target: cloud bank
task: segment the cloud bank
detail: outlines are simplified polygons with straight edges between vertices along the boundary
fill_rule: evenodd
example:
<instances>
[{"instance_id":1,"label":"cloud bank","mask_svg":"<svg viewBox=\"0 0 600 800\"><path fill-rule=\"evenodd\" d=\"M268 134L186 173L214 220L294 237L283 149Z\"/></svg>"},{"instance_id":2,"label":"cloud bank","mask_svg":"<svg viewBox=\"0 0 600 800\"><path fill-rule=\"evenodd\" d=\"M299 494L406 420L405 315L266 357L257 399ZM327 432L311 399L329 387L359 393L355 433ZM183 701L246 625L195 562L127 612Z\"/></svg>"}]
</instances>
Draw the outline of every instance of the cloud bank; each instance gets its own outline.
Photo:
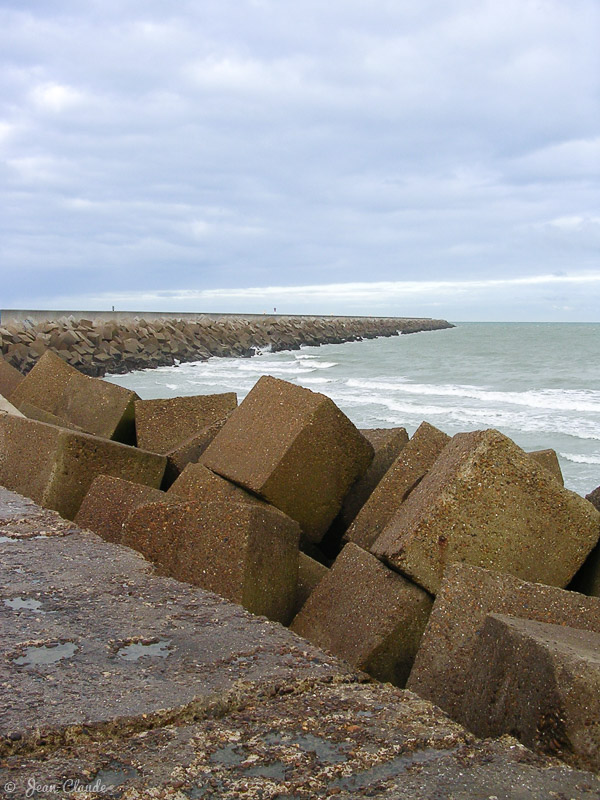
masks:
<instances>
[{"instance_id":1,"label":"cloud bank","mask_svg":"<svg viewBox=\"0 0 600 800\"><path fill-rule=\"evenodd\" d=\"M169 8L157 0L5 2L0 5L0 201L0 257L4 307L93 307L99 303L143 309L166 303L192 310L262 311L261 304L307 313L426 313L458 319L600 319L597 275L600 238L600 59L597 46L600 12L596 0L492 2L426 0L422 3L353 0L294 3L289 0L185 0Z\"/></svg>"}]
</instances>

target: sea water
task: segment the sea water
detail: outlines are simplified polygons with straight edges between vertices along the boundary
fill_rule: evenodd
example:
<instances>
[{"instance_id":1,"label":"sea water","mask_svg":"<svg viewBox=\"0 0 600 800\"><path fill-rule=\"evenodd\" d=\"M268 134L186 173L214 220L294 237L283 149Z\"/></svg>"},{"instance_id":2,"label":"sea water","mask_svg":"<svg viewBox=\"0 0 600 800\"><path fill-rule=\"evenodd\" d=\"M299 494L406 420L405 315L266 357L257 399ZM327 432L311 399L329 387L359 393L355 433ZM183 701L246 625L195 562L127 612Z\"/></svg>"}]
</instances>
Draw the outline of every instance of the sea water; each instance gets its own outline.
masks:
<instances>
[{"instance_id":1,"label":"sea water","mask_svg":"<svg viewBox=\"0 0 600 800\"><path fill-rule=\"evenodd\" d=\"M261 375L272 375L329 395L359 428L405 426L410 435L424 419L449 434L495 427L527 450L552 448L557 451L567 487L583 495L600 485L600 371L597 364L600 351L600 324L546 323L458 323L453 329L273 353L265 352L252 358L220 358L109 377L111 381L135 390L143 398L151 398L235 391L241 401Z\"/></svg>"}]
</instances>

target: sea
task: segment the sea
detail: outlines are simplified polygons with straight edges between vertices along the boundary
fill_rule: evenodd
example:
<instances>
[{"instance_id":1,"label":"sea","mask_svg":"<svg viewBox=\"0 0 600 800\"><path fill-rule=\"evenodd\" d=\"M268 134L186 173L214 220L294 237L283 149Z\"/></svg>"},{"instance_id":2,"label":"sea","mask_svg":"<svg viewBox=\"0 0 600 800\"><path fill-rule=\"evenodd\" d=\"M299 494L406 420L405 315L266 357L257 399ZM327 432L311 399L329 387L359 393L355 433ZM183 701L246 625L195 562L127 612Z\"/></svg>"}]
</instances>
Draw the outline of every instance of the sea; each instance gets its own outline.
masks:
<instances>
[{"instance_id":1,"label":"sea","mask_svg":"<svg viewBox=\"0 0 600 800\"><path fill-rule=\"evenodd\" d=\"M240 402L262 375L271 375L328 395L359 428L386 428L404 426L411 435L424 419L448 434L490 428L500 430L527 451L552 448L557 452L567 488L584 496L600 485L600 324L572 323L458 323L451 329L272 353L267 350L250 358L218 358L108 377L108 380L136 391L144 399L235 391Z\"/></svg>"}]
</instances>

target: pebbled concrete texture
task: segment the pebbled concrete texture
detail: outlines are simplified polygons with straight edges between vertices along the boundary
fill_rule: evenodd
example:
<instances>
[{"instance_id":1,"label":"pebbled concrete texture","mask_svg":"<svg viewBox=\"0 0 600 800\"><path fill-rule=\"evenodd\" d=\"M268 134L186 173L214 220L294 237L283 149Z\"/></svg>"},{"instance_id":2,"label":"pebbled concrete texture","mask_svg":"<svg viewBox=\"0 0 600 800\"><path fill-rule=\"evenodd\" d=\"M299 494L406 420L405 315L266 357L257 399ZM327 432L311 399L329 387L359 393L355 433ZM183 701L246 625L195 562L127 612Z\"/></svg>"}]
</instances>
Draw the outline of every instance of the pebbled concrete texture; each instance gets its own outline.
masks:
<instances>
[{"instance_id":1,"label":"pebbled concrete texture","mask_svg":"<svg viewBox=\"0 0 600 800\"><path fill-rule=\"evenodd\" d=\"M187 800L193 798L283 798L305 800L323 797L419 798L442 799L567 797L576 800L600 797L600 780L590 773L574 770L557 761L531 753L513 739L479 740L426 700L384 684L378 684L283 628L201 589L153 574L152 566L134 551L105 541L10 491L0 491L0 797L36 797L55 797Z\"/></svg>"}]
</instances>

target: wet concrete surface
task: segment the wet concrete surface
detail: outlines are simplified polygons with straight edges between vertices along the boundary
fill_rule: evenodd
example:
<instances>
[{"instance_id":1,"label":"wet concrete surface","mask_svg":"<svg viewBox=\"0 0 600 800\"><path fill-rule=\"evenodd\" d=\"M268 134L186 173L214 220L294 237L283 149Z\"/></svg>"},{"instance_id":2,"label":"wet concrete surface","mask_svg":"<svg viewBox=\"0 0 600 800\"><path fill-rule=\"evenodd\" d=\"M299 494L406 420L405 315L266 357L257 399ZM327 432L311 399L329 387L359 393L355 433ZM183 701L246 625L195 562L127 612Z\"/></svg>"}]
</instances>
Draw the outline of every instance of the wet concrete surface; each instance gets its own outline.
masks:
<instances>
[{"instance_id":1,"label":"wet concrete surface","mask_svg":"<svg viewBox=\"0 0 600 800\"><path fill-rule=\"evenodd\" d=\"M0 493L0 546L0 798L57 797L175 800L212 799L310 800L321 797L450 800L480 799L600 799L600 780L590 773L574 771L558 761L535 755L512 739L478 740L436 707L409 692L373 682L284 629L198 588L156 575L141 555L76 528L10 492Z\"/></svg>"}]
</instances>

